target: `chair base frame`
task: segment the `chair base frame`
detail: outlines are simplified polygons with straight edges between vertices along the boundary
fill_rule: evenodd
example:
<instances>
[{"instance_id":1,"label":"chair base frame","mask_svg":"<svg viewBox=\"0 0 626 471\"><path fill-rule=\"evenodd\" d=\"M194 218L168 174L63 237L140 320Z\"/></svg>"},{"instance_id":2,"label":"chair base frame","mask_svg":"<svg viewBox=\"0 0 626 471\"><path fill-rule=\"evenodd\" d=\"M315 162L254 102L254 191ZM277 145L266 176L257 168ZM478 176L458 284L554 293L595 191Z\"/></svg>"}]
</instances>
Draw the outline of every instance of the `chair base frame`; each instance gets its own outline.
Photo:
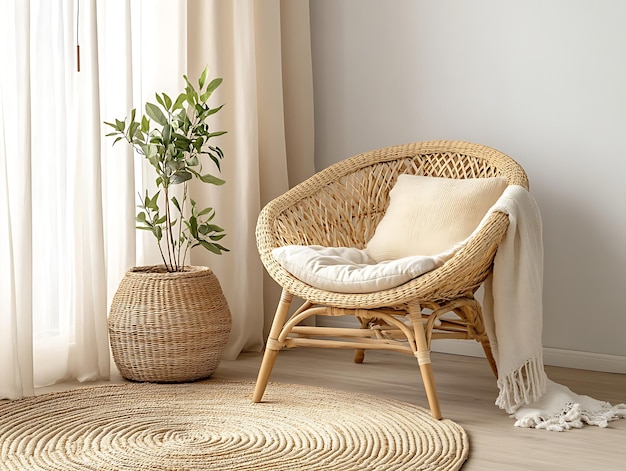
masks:
<instances>
[{"instance_id":1,"label":"chair base frame","mask_svg":"<svg viewBox=\"0 0 626 471\"><path fill-rule=\"evenodd\" d=\"M393 308L353 309L316 305L307 300L290 318L289 311L294 295L283 289L267 342L253 397L253 402L261 402L279 351L284 348L306 347L355 349L354 361L361 364L364 360L365 350L387 350L412 355L417 359L432 416L436 419L441 419L442 415L436 389L430 356L430 347L432 339L473 339L480 342L493 372L497 376L496 366L484 325L481 306L470 293L456 299L439 303L414 301ZM333 316L356 316L361 328L321 327L301 325L305 319L316 315Z\"/></svg>"}]
</instances>

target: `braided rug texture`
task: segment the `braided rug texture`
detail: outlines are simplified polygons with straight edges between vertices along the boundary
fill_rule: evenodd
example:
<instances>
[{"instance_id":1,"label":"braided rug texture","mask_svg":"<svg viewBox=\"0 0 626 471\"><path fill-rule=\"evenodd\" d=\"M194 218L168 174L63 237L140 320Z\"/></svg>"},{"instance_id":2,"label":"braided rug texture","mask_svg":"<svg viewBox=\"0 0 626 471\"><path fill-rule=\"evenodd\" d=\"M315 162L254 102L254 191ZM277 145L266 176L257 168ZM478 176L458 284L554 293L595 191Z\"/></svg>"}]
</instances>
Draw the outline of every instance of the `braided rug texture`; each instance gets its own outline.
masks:
<instances>
[{"instance_id":1,"label":"braided rug texture","mask_svg":"<svg viewBox=\"0 0 626 471\"><path fill-rule=\"evenodd\" d=\"M89 387L0 403L0 470L178 470L299 470L438 470L458 470L468 457L469 445L465 431L451 420L434 421L427 410L410 404L374 396L317 388L275 383L268 384L264 402L256 404L250 401L254 383L208 381L180 384L136 383Z\"/></svg>"}]
</instances>

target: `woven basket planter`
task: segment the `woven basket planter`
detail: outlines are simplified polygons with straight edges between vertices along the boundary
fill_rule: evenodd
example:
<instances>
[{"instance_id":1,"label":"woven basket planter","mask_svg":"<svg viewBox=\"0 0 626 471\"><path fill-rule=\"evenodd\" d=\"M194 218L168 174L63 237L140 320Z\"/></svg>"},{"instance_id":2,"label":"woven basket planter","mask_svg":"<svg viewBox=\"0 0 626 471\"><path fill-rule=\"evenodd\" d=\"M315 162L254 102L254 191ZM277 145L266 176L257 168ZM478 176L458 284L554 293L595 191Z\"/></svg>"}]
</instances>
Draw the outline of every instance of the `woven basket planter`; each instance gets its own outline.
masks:
<instances>
[{"instance_id":1,"label":"woven basket planter","mask_svg":"<svg viewBox=\"0 0 626 471\"><path fill-rule=\"evenodd\" d=\"M227 302L217 278L208 267L190 266L184 272L168 273L163 266L134 267L128 271L122 280L113 299L108 321L109 336L114 361L122 376L128 380L154 382L179 382L192 381L211 376L217 367L230 334L231 317Z\"/></svg>"}]
</instances>

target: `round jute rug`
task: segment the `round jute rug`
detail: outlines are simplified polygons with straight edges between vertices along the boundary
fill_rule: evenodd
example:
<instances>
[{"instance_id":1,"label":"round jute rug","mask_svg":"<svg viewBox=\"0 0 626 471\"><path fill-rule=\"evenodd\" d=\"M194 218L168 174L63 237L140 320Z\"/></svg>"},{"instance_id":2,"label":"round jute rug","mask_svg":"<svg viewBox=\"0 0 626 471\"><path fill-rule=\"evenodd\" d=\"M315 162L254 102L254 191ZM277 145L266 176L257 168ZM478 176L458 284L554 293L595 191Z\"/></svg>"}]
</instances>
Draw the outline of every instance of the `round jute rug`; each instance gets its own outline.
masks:
<instances>
[{"instance_id":1,"label":"round jute rug","mask_svg":"<svg viewBox=\"0 0 626 471\"><path fill-rule=\"evenodd\" d=\"M316 470L458 470L467 458L469 446L465 430L450 420L433 421L428 411L416 406L375 396L318 388L275 383L269 383L263 403L251 403L253 383L208 381L180 384L135 383L82 388L65 392L48 394L0 404L0 470L228 470L286 470L293 471Z\"/></svg>"}]
</instances>

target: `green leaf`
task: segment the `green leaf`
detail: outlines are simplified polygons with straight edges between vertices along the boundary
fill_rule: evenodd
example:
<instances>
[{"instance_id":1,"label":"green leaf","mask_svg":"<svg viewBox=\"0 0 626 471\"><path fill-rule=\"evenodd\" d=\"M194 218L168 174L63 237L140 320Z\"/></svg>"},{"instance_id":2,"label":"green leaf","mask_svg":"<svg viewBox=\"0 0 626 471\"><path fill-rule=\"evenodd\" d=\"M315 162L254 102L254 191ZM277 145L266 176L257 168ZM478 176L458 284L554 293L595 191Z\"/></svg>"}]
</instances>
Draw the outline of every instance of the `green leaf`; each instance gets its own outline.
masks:
<instances>
[{"instance_id":1,"label":"green leaf","mask_svg":"<svg viewBox=\"0 0 626 471\"><path fill-rule=\"evenodd\" d=\"M167 124L167 120L165 116L159 107L151 103L146 103L145 108L148 116L159 124L163 126Z\"/></svg>"},{"instance_id":2,"label":"green leaf","mask_svg":"<svg viewBox=\"0 0 626 471\"><path fill-rule=\"evenodd\" d=\"M144 223L146 220L146 216L145 212L141 211L143 212L138 213L136 217L136 221L140 223Z\"/></svg>"},{"instance_id":3,"label":"green leaf","mask_svg":"<svg viewBox=\"0 0 626 471\"><path fill-rule=\"evenodd\" d=\"M210 231L215 232L224 232L224 229L219 226L212 224L207 224L208 227Z\"/></svg>"},{"instance_id":4,"label":"green leaf","mask_svg":"<svg viewBox=\"0 0 626 471\"><path fill-rule=\"evenodd\" d=\"M187 75L183 75L183 79L184 79L187 85L186 90L188 91L189 88L193 89L194 88L190 81L189 80Z\"/></svg>"},{"instance_id":5,"label":"green leaf","mask_svg":"<svg viewBox=\"0 0 626 471\"><path fill-rule=\"evenodd\" d=\"M212 208L208 207L210 208L205 208L205 209L199 212L198 216L202 216L207 214L213 211L213 208Z\"/></svg>"},{"instance_id":6,"label":"green leaf","mask_svg":"<svg viewBox=\"0 0 626 471\"><path fill-rule=\"evenodd\" d=\"M190 172L184 171L178 171L171 177L170 182L172 185L177 184L179 184L189 180L192 178L192 174Z\"/></svg>"},{"instance_id":7,"label":"green leaf","mask_svg":"<svg viewBox=\"0 0 626 471\"><path fill-rule=\"evenodd\" d=\"M187 225L188 225L190 232L193 237L197 239L198 237L198 229L197 220L194 216L190 217Z\"/></svg>"},{"instance_id":8,"label":"green leaf","mask_svg":"<svg viewBox=\"0 0 626 471\"><path fill-rule=\"evenodd\" d=\"M220 255L222 251L224 251L228 252L230 250L216 243L212 243L204 240L198 240L199 243L206 249L216 254Z\"/></svg>"},{"instance_id":9,"label":"green leaf","mask_svg":"<svg viewBox=\"0 0 626 471\"><path fill-rule=\"evenodd\" d=\"M207 136L208 138L217 137L223 135L227 133L227 131L218 131L220 132L215 132L211 133Z\"/></svg>"},{"instance_id":10,"label":"green leaf","mask_svg":"<svg viewBox=\"0 0 626 471\"><path fill-rule=\"evenodd\" d=\"M211 240L219 240L225 236L225 234L218 235L219 233L223 233L225 231L221 227L214 225L205 223L199 226L199 232L204 235L210 235Z\"/></svg>"},{"instance_id":11,"label":"green leaf","mask_svg":"<svg viewBox=\"0 0 626 471\"><path fill-rule=\"evenodd\" d=\"M181 93L177 98L172 109L172 111L178 110L183 108L183 105L186 100L187 96L185 93Z\"/></svg>"},{"instance_id":12,"label":"green leaf","mask_svg":"<svg viewBox=\"0 0 626 471\"><path fill-rule=\"evenodd\" d=\"M201 138L203 137L198 137L193 141L193 145L197 152L201 152L202 146L204 142L205 141Z\"/></svg>"},{"instance_id":13,"label":"green leaf","mask_svg":"<svg viewBox=\"0 0 626 471\"><path fill-rule=\"evenodd\" d=\"M207 78L208 74L208 64L204 69L200 76L199 81L199 88L201 89L203 88Z\"/></svg>"},{"instance_id":14,"label":"green leaf","mask_svg":"<svg viewBox=\"0 0 626 471\"><path fill-rule=\"evenodd\" d=\"M178 115L179 121L181 124L181 128L184 132L188 131L191 124L190 120L187 114L185 109L181 109Z\"/></svg>"},{"instance_id":15,"label":"green leaf","mask_svg":"<svg viewBox=\"0 0 626 471\"><path fill-rule=\"evenodd\" d=\"M182 150L187 150L192 141L187 138L187 137L175 132L173 134L172 132L172 137L175 147Z\"/></svg>"},{"instance_id":16,"label":"green leaf","mask_svg":"<svg viewBox=\"0 0 626 471\"><path fill-rule=\"evenodd\" d=\"M172 173L175 173L180 170L184 168L184 162L179 161L174 159L168 159L166 163L166 167L171 170Z\"/></svg>"},{"instance_id":17,"label":"green leaf","mask_svg":"<svg viewBox=\"0 0 626 471\"><path fill-rule=\"evenodd\" d=\"M149 159L157 155L157 151L158 149L156 145L152 144L148 144L146 145L142 145L141 147L145 154L148 159Z\"/></svg>"},{"instance_id":18,"label":"green leaf","mask_svg":"<svg viewBox=\"0 0 626 471\"><path fill-rule=\"evenodd\" d=\"M165 107L168 111L170 109L172 105L172 101L170 97L167 94L163 93L163 98L165 103Z\"/></svg>"},{"instance_id":19,"label":"green leaf","mask_svg":"<svg viewBox=\"0 0 626 471\"><path fill-rule=\"evenodd\" d=\"M147 133L149 130L149 126L150 122L148 118L146 116L142 116L141 127L141 131L145 133Z\"/></svg>"},{"instance_id":20,"label":"green leaf","mask_svg":"<svg viewBox=\"0 0 626 471\"><path fill-rule=\"evenodd\" d=\"M162 131L163 141L164 146L168 146L170 143L172 130L170 125L169 124L165 124Z\"/></svg>"},{"instance_id":21,"label":"green leaf","mask_svg":"<svg viewBox=\"0 0 626 471\"><path fill-rule=\"evenodd\" d=\"M157 192L153 197L152 199L149 199L149 201L146 205L146 207L153 210L158 211L158 201L159 193L161 193L157 191Z\"/></svg>"},{"instance_id":22,"label":"green leaf","mask_svg":"<svg viewBox=\"0 0 626 471\"><path fill-rule=\"evenodd\" d=\"M221 78L216 78L212 80L207 88L207 91L211 91L211 92L218 88L221 83L222 83L223 79Z\"/></svg>"},{"instance_id":23,"label":"green leaf","mask_svg":"<svg viewBox=\"0 0 626 471\"><path fill-rule=\"evenodd\" d=\"M224 155L222 151L219 147L209 146L209 149L217 154L220 159L224 159Z\"/></svg>"},{"instance_id":24,"label":"green leaf","mask_svg":"<svg viewBox=\"0 0 626 471\"><path fill-rule=\"evenodd\" d=\"M222 254L221 253L221 251L217 246L217 245L207 241L203 240L199 240L200 245L206 249L218 255Z\"/></svg>"},{"instance_id":25,"label":"green leaf","mask_svg":"<svg viewBox=\"0 0 626 471\"><path fill-rule=\"evenodd\" d=\"M185 90L186 92L187 98L187 102L191 105L197 103L198 99L198 94L194 87L191 83L186 75L183 76L183 77L187 84L187 86Z\"/></svg>"},{"instance_id":26,"label":"green leaf","mask_svg":"<svg viewBox=\"0 0 626 471\"><path fill-rule=\"evenodd\" d=\"M160 163L158 155L155 153L148 156L147 157L148 160L153 167L158 171L160 167Z\"/></svg>"},{"instance_id":27,"label":"green leaf","mask_svg":"<svg viewBox=\"0 0 626 471\"><path fill-rule=\"evenodd\" d=\"M219 107L215 108L209 109L206 115L207 117L216 113L222 109L224 105L220 105Z\"/></svg>"},{"instance_id":28,"label":"green leaf","mask_svg":"<svg viewBox=\"0 0 626 471\"><path fill-rule=\"evenodd\" d=\"M172 196L171 200L174 205L179 212L182 212L180 205L176 197L174 196Z\"/></svg>"},{"instance_id":29,"label":"green leaf","mask_svg":"<svg viewBox=\"0 0 626 471\"><path fill-rule=\"evenodd\" d=\"M194 109L197 115L199 116L204 112L204 108L203 108L202 104L198 103L196 105L195 103Z\"/></svg>"},{"instance_id":30,"label":"green leaf","mask_svg":"<svg viewBox=\"0 0 626 471\"><path fill-rule=\"evenodd\" d=\"M196 106L198 102L198 95L197 91L193 88L192 87L189 91L187 100L190 105Z\"/></svg>"},{"instance_id":31,"label":"green leaf","mask_svg":"<svg viewBox=\"0 0 626 471\"><path fill-rule=\"evenodd\" d=\"M136 133L139 129L140 124L137 122L133 120L130 124L128 128L128 135L132 138Z\"/></svg>"},{"instance_id":32,"label":"green leaf","mask_svg":"<svg viewBox=\"0 0 626 471\"><path fill-rule=\"evenodd\" d=\"M220 179L210 174L200 175L200 180L205 183L217 185L219 186L224 184L225 180Z\"/></svg>"},{"instance_id":33,"label":"green leaf","mask_svg":"<svg viewBox=\"0 0 626 471\"><path fill-rule=\"evenodd\" d=\"M165 105L162 98L161 97L157 92L155 95L157 101L161 106L165 107Z\"/></svg>"}]
</instances>

